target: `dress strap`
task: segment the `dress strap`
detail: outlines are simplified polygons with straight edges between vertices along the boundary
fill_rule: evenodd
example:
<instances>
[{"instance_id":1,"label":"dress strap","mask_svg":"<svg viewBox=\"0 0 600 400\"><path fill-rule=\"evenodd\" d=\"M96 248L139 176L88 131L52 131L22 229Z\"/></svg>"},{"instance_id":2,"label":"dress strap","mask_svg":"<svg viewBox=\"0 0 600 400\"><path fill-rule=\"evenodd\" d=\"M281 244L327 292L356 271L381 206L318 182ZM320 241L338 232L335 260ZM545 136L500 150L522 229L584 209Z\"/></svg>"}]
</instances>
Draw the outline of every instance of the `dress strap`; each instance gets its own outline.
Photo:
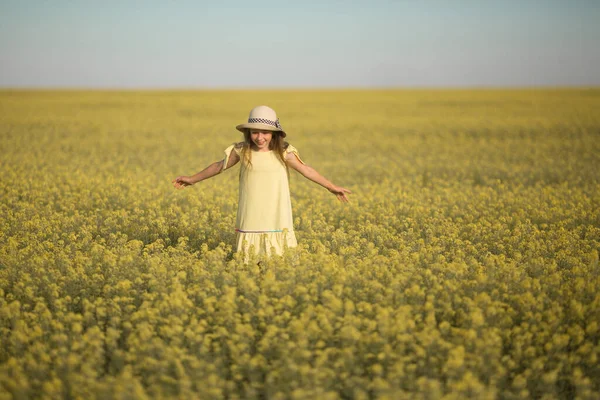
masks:
<instances>
[{"instance_id":1,"label":"dress strap","mask_svg":"<svg viewBox=\"0 0 600 400\"><path fill-rule=\"evenodd\" d=\"M285 151L285 155L287 155L289 153L293 153L299 161L303 164L305 164L303 160L300 158L298 150L292 145L290 144L289 143Z\"/></svg>"},{"instance_id":2,"label":"dress strap","mask_svg":"<svg viewBox=\"0 0 600 400\"><path fill-rule=\"evenodd\" d=\"M224 150L225 156L223 160L223 166L222 171L223 171L228 168L229 158L230 160L231 152L234 151L238 156L240 155L241 147L239 143L234 143L228 147Z\"/></svg>"}]
</instances>

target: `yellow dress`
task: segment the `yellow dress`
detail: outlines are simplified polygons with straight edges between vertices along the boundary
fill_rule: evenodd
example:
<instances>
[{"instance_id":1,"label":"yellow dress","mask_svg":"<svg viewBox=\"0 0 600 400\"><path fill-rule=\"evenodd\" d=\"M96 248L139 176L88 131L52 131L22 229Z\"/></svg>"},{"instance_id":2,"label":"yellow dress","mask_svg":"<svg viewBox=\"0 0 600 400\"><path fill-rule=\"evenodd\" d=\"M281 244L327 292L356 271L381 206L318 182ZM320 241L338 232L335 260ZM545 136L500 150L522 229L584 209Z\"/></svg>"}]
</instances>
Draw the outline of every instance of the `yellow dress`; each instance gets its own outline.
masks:
<instances>
[{"instance_id":1,"label":"yellow dress","mask_svg":"<svg viewBox=\"0 0 600 400\"><path fill-rule=\"evenodd\" d=\"M274 151L263 152L251 151L251 163L244 159L241 146L235 144L228 147L225 151L224 165L223 169L226 169L232 150L240 156L239 191L239 198L236 222L236 251L248 254L252 246L256 254L265 254L269 256L273 252L280 255L286 247L296 247L297 243L293 227L292 211L287 170ZM292 145L288 145L284 153L294 153L302 163L297 151Z\"/></svg>"}]
</instances>

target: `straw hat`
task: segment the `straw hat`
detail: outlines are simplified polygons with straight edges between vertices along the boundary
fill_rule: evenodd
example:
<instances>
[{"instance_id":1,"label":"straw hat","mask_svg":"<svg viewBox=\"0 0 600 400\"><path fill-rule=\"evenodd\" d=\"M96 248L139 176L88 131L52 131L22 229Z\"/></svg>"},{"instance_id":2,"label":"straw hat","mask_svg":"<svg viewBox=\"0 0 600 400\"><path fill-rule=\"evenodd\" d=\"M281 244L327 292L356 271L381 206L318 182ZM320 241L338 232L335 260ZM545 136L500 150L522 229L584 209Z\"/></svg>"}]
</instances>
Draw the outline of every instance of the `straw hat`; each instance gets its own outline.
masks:
<instances>
[{"instance_id":1,"label":"straw hat","mask_svg":"<svg viewBox=\"0 0 600 400\"><path fill-rule=\"evenodd\" d=\"M237 125L236 129L242 132L247 129L256 129L280 132L281 136L285 138L286 134L280 124L275 111L271 108L267 106L262 105L256 107L251 110L248 118L248 122L243 124Z\"/></svg>"}]
</instances>

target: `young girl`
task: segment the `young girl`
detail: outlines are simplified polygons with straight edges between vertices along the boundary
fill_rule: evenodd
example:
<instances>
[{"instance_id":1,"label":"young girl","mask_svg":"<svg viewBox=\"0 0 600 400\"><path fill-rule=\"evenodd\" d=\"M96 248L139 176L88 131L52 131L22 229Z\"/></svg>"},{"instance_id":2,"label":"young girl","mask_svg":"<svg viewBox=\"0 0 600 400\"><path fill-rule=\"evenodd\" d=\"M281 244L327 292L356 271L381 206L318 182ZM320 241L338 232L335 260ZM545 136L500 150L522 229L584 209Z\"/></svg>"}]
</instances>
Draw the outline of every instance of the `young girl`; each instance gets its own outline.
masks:
<instances>
[{"instance_id":1,"label":"young girl","mask_svg":"<svg viewBox=\"0 0 600 400\"><path fill-rule=\"evenodd\" d=\"M278 254L282 253L285 247L295 247L297 243L293 228L292 210L288 180L288 167L291 167L310 180L326 188L341 201L347 202L350 190L335 185L326 179L300 159L298 152L293 146L284 141L286 133L281 126L274 110L266 106L258 106L251 110L247 122L235 127L244 134L244 141L230 146L225 151L225 158L212 164L200 172L192 176L180 176L172 181L175 188L181 189L216 175L242 161L239 177L239 199L236 224L236 251L248 252L252 245L256 254L271 254L272 248Z\"/></svg>"}]
</instances>

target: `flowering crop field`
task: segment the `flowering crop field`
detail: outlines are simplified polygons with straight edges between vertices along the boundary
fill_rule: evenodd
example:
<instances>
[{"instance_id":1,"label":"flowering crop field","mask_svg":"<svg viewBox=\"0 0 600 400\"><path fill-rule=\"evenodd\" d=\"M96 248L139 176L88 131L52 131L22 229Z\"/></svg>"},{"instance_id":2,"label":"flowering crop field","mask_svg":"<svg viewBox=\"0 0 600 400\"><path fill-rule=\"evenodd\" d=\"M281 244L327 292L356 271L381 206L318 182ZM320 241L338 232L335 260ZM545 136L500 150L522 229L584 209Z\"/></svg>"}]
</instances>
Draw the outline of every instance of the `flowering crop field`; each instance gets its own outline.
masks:
<instances>
[{"instance_id":1,"label":"flowering crop field","mask_svg":"<svg viewBox=\"0 0 600 400\"><path fill-rule=\"evenodd\" d=\"M541 90L149 91L0 91L0 399L57 398L198 399L598 399L600 388L600 89ZM335 183L353 191L349 205L338 202L330 193L291 170L290 183L298 247L258 264L233 253L238 167L183 190L175 190L170 181L179 175L191 175L224 156L224 148L242 139L234 125L244 122L250 109L262 103L273 107L304 161Z\"/></svg>"}]
</instances>

